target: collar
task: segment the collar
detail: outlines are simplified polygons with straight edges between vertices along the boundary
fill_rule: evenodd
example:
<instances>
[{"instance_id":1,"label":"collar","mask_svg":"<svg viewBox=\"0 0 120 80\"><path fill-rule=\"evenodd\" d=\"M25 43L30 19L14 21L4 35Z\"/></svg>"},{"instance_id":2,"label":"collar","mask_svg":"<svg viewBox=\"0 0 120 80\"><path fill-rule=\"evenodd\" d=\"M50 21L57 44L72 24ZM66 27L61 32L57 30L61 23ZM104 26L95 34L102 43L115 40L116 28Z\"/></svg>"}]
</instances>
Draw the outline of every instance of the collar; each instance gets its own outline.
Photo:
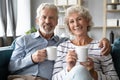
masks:
<instances>
[{"instance_id":1,"label":"collar","mask_svg":"<svg viewBox=\"0 0 120 80\"><path fill-rule=\"evenodd\" d=\"M38 30L37 32L33 33L32 36L34 38L40 38L38 37L42 38L46 39L43 37L42 36L39 32ZM54 39L55 41L59 41L59 37L56 35L54 35L54 37L53 35L51 39L48 40L50 40Z\"/></svg>"}]
</instances>

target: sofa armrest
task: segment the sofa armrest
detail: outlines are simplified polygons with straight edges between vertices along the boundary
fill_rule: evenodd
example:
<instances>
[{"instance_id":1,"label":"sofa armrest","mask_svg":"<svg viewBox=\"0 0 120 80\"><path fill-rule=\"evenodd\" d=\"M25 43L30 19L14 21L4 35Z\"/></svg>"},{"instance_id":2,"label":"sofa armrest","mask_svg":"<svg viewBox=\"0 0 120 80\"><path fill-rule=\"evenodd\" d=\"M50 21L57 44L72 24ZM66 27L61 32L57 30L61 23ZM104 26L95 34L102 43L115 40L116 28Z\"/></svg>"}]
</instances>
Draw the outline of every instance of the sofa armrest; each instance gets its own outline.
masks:
<instances>
[{"instance_id":1,"label":"sofa armrest","mask_svg":"<svg viewBox=\"0 0 120 80\"><path fill-rule=\"evenodd\" d=\"M113 60L116 71L118 74L120 80L120 38L116 38L118 39L115 39L114 43L113 43L111 55L112 55Z\"/></svg>"},{"instance_id":2,"label":"sofa armrest","mask_svg":"<svg viewBox=\"0 0 120 80\"><path fill-rule=\"evenodd\" d=\"M0 47L0 80L7 80L7 76L9 75L8 68L8 66L12 52L13 52L13 48L11 46L8 46L4 47Z\"/></svg>"}]
</instances>

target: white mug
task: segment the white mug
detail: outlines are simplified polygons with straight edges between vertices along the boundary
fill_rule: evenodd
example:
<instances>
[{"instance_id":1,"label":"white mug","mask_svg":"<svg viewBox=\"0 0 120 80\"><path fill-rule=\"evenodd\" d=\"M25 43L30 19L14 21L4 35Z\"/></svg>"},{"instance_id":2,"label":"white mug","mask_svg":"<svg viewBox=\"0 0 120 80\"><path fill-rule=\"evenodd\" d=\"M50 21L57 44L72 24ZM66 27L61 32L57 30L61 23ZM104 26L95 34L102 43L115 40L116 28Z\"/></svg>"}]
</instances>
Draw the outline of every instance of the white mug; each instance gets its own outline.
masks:
<instances>
[{"instance_id":1,"label":"white mug","mask_svg":"<svg viewBox=\"0 0 120 80\"><path fill-rule=\"evenodd\" d=\"M76 49L77 56L78 58L78 62L83 62L87 61L88 53L88 48L79 46L77 46Z\"/></svg>"},{"instance_id":2,"label":"white mug","mask_svg":"<svg viewBox=\"0 0 120 80\"><path fill-rule=\"evenodd\" d=\"M57 47L53 46L50 46L46 48L47 52L47 59L50 60L56 60L57 56Z\"/></svg>"}]
</instances>

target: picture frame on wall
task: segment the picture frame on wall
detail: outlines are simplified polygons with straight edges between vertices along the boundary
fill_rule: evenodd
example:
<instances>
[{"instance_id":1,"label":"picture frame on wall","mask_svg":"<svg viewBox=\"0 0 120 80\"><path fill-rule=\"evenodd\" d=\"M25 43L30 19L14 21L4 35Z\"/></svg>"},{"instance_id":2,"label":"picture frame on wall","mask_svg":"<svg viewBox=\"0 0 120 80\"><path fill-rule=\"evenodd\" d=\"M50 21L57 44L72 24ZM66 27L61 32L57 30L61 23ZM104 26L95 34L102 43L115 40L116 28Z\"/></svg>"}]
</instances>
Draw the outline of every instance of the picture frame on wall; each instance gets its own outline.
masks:
<instances>
[{"instance_id":1,"label":"picture frame on wall","mask_svg":"<svg viewBox=\"0 0 120 80\"><path fill-rule=\"evenodd\" d=\"M66 5L64 6L69 5L74 5L81 4L81 0L54 0L54 2L57 6L61 6Z\"/></svg>"},{"instance_id":2,"label":"picture frame on wall","mask_svg":"<svg viewBox=\"0 0 120 80\"><path fill-rule=\"evenodd\" d=\"M67 5L67 0L56 0L56 5Z\"/></svg>"},{"instance_id":3,"label":"picture frame on wall","mask_svg":"<svg viewBox=\"0 0 120 80\"><path fill-rule=\"evenodd\" d=\"M76 5L78 2L78 0L68 0L68 5Z\"/></svg>"}]
</instances>

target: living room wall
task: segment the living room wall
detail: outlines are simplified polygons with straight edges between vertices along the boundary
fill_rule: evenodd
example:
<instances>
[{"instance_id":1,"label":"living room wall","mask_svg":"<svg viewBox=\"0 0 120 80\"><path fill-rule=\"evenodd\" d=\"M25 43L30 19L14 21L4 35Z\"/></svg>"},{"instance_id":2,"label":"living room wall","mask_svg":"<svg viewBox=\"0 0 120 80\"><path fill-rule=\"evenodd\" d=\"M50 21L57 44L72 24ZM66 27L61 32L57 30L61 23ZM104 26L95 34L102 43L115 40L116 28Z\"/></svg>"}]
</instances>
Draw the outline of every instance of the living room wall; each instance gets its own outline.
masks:
<instances>
[{"instance_id":1,"label":"living room wall","mask_svg":"<svg viewBox=\"0 0 120 80\"><path fill-rule=\"evenodd\" d=\"M103 20L103 13L104 15L103 10L103 0L91 0L93 1L89 0L82 0L84 1L83 5L88 8L93 18L94 23L95 25L93 26L97 28L92 28L92 29L89 33L89 35L95 39L99 39L98 40L102 38L102 34ZM36 10L38 6L39 5L44 2L54 3L53 2L55 1L53 0L31 0L31 13L32 19L31 20L31 24L35 26L36 24L35 25ZM120 37L120 31L119 33L120 28L115 29L117 28L108 28L107 31L107 36L106 36L109 40L109 34L111 30L113 30L115 34L115 38ZM60 32L56 34L60 35L65 31L62 29L59 30Z\"/></svg>"}]
</instances>

